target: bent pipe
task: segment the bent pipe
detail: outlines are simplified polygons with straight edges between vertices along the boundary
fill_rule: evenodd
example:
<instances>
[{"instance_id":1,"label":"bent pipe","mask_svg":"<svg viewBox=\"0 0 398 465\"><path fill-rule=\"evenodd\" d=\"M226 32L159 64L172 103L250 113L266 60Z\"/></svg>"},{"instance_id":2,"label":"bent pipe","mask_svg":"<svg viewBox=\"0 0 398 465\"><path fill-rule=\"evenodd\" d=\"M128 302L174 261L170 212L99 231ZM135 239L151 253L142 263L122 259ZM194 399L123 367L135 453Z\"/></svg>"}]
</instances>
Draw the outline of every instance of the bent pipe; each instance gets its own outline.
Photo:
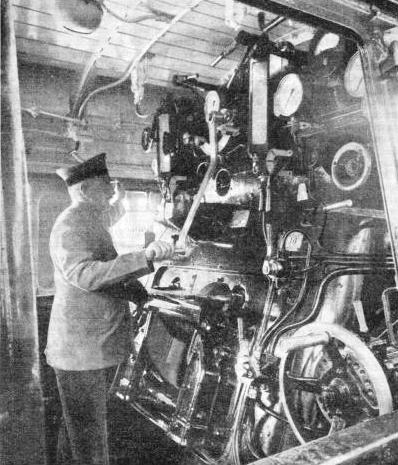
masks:
<instances>
[{"instance_id":1,"label":"bent pipe","mask_svg":"<svg viewBox=\"0 0 398 465\"><path fill-rule=\"evenodd\" d=\"M280 358L288 352L294 351L300 349L304 349L309 347L313 347L319 345L325 345L329 343L331 338L327 330L314 334L304 336L298 335L299 336L294 335L286 340L281 342L277 347L275 351L275 355Z\"/></svg>"},{"instance_id":2,"label":"bent pipe","mask_svg":"<svg viewBox=\"0 0 398 465\"><path fill-rule=\"evenodd\" d=\"M295 301L290 309L286 314L282 316L280 320L275 322L268 332L265 329L268 323L269 313L271 311L272 303L270 304L266 303L265 305L268 309L267 314L263 318L260 334L263 334L260 340L260 342L255 344L255 349L258 353L259 350L262 351L262 348L265 347L267 340L271 337L275 330L279 328L294 312L300 308L308 289L308 281L310 268L309 267L311 258L312 250L312 246L309 240L307 252L305 258L305 267L307 271L304 274L304 278L302 283L300 289L299 293ZM305 233L304 235L308 237ZM286 239L284 237L283 241ZM267 295L267 299L269 298Z\"/></svg>"},{"instance_id":3,"label":"bent pipe","mask_svg":"<svg viewBox=\"0 0 398 465\"><path fill-rule=\"evenodd\" d=\"M125 71L121 77L115 81L95 89L88 94L85 98L76 108L73 116L81 120L84 109L91 98L101 92L108 90L121 84L129 78L131 72L138 64L155 43L159 41L172 27L175 24L183 18L188 13L197 7L203 0L196 0L179 13L163 28L160 31L141 51L136 57L134 57L127 67Z\"/></svg>"},{"instance_id":4,"label":"bent pipe","mask_svg":"<svg viewBox=\"0 0 398 465\"><path fill-rule=\"evenodd\" d=\"M314 304L309 315L302 320L282 328L278 331L274 331L272 327L267 337L272 340L269 346L268 353L274 353L276 345L283 334L287 332L298 328L314 321L319 314L323 303L328 285L336 278L347 275L355 275L359 274L368 275L377 274L383 271L394 271L394 267L393 264L381 267L380 266L370 267L355 267L338 269L331 272L322 280L314 300ZM279 326L285 321L284 316L280 321Z\"/></svg>"}]
</instances>

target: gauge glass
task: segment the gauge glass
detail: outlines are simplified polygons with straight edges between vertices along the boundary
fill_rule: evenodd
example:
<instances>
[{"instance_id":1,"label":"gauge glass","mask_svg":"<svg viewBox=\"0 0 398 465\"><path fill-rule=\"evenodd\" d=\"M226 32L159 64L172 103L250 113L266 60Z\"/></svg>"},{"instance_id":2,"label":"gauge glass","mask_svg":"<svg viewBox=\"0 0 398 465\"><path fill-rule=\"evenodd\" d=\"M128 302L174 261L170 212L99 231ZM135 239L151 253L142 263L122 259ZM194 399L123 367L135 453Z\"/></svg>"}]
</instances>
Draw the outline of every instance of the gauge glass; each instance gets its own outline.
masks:
<instances>
[{"instance_id":1,"label":"gauge glass","mask_svg":"<svg viewBox=\"0 0 398 465\"><path fill-rule=\"evenodd\" d=\"M292 252L296 252L300 251L301 248L303 243L304 237L304 235L299 231L293 231L286 236L285 241L285 250L288 251Z\"/></svg>"},{"instance_id":2,"label":"gauge glass","mask_svg":"<svg viewBox=\"0 0 398 465\"><path fill-rule=\"evenodd\" d=\"M362 66L360 56L358 51L350 59L345 71L344 78L344 85L347 92L352 96L358 98L362 98L365 94L365 87Z\"/></svg>"},{"instance_id":3,"label":"gauge glass","mask_svg":"<svg viewBox=\"0 0 398 465\"><path fill-rule=\"evenodd\" d=\"M314 56L318 55L326 50L332 49L337 47L340 41L340 37L336 34L332 33L325 33L320 39L317 44L314 51Z\"/></svg>"},{"instance_id":4,"label":"gauge glass","mask_svg":"<svg viewBox=\"0 0 398 465\"><path fill-rule=\"evenodd\" d=\"M275 116L290 116L298 110L303 98L303 86L299 76L293 72L283 77L279 83L276 91L274 95L274 112Z\"/></svg>"}]
</instances>

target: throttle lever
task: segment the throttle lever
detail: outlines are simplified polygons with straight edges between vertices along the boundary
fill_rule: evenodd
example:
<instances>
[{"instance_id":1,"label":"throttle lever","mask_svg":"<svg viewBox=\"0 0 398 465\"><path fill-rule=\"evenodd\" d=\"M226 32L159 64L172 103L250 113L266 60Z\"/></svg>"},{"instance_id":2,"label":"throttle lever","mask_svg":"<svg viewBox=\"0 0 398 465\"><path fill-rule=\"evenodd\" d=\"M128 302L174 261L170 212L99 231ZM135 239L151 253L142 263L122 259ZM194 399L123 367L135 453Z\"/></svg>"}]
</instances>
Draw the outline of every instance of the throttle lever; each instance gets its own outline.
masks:
<instances>
[{"instance_id":1,"label":"throttle lever","mask_svg":"<svg viewBox=\"0 0 398 465\"><path fill-rule=\"evenodd\" d=\"M324 217L323 224L318 239L318 243L322 245L327 221L327 215L328 213L333 211L337 211L341 209L350 208L354 205L351 199L346 199L346 200L334 203L327 205L322 208L322 212L325 214Z\"/></svg>"},{"instance_id":2,"label":"throttle lever","mask_svg":"<svg viewBox=\"0 0 398 465\"><path fill-rule=\"evenodd\" d=\"M194 219L209 182L216 168L218 150L217 141L217 134L216 117L218 114L220 106L220 98L216 91L210 91L207 95L205 101L205 106L204 110L209 129L210 156L210 160L208 168L198 190L178 237L176 249L184 251L180 254L184 255L186 250L187 237L193 221Z\"/></svg>"},{"instance_id":3,"label":"throttle lever","mask_svg":"<svg viewBox=\"0 0 398 465\"><path fill-rule=\"evenodd\" d=\"M174 254L178 255L185 256L186 252L185 249L178 248L177 245L177 244L179 240L179 235L177 234L175 234L171 236L173 240L174 250Z\"/></svg>"},{"instance_id":4,"label":"throttle lever","mask_svg":"<svg viewBox=\"0 0 398 465\"><path fill-rule=\"evenodd\" d=\"M330 204L323 207L322 210L325 213L327 213L331 211L338 210L344 208L349 208L353 206L353 203L351 199L348 199L346 200Z\"/></svg>"}]
</instances>

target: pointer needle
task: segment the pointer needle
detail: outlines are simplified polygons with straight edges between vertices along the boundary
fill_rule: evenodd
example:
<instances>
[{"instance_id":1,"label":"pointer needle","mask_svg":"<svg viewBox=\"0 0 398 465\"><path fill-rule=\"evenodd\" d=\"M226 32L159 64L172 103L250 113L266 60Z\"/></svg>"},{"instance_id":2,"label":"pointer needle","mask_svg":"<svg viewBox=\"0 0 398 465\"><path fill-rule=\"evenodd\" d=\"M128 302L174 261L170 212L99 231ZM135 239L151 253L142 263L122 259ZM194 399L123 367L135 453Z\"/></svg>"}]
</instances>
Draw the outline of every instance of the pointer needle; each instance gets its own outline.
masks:
<instances>
[{"instance_id":1,"label":"pointer needle","mask_svg":"<svg viewBox=\"0 0 398 465\"><path fill-rule=\"evenodd\" d=\"M284 106L285 108L285 113L288 109L288 105L292 97L295 92L295 91L294 87L293 90L292 88L287 99Z\"/></svg>"},{"instance_id":2,"label":"pointer needle","mask_svg":"<svg viewBox=\"0 0 398 465\"><path fill-rule=\"evenodd\" d=\"M356 88L355 87L354 92L355 94L358 93L359 90L363 84L363 78L362 78L359 80L358 81Z\"/></svg>"}]
</instances>

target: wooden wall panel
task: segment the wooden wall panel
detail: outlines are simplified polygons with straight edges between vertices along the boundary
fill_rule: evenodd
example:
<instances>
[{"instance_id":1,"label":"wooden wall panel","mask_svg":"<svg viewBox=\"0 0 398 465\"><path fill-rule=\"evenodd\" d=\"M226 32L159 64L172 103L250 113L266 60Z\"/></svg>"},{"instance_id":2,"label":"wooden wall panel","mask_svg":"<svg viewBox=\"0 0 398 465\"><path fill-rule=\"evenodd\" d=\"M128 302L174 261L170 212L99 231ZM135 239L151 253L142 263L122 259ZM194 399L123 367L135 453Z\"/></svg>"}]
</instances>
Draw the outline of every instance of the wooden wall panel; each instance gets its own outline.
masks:
<instances>
[{"instance_id":1,"label":"wooden wall panel","mask_svg":"<svg viewBox=\"0 0 398 465\"><path fill-rule=\"evenodd\" d=\"M153 114L165 94L164 88L147 86L142 108L143 113L149 115L145 118L140 118L134 113L133 98L127 84L97 95L88 103L85 120L86 126L75 126L75 136L80 141L79 156L84 160L102 151L107 152L111 175L132 179L153 180L151 164L155 156L155 150L149 153L143 151L141 145L141 133L144 128L151 125ZM21 93L22 107L30 111L23 111L23 122L27 151L28 165L31 172L53 173L57 167L75 163L75 161L69 153L75 146L75 141L69 124L62 120L48 116L32 117L32 112L39 110L66 116L69 110L69 95L77 76L73 72L50 67L33 66L22 62L20 68Z\"/></svg>"}]
</instances>

